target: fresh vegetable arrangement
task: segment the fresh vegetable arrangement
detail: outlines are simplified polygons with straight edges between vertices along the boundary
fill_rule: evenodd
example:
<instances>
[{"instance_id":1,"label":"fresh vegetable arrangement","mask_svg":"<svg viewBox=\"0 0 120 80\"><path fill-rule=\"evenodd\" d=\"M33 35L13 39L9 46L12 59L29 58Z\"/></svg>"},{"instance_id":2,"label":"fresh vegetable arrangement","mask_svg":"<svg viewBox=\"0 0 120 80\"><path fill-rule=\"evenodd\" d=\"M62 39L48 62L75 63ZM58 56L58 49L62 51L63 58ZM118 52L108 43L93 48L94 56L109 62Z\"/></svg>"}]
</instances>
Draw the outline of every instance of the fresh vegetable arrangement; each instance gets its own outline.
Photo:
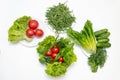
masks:
<instances>
[{"instance_id":1,"label":"fresh vegetable arrangement","mask_svg":"<svg viewBox=\"0 0 120 80\"><path fill-rule=\"evenodd\" d=\"M31 20L33 19L29 16L24 16L22 17L21 17L15 20L12 26L9 28L8 33L8 40L11 42L16 43L22 40L31 41L34 35L37 35L35 36L39 37L43 36L43 30L41 29L37 29L39 24L38 21L34 20Z\"/></svg>"},{"instance_id":2,"label":"fresh vegetable arrangement","mask_svg":"<svg viewBox=\"0 0 120 80\"><path fill-rule=\"evenodd\" d=\"M71 13L73 12L69 10L69 9L65 4L59 3L59 5L55 6L49 8L46 13L46 17L48 21L48 23L52 28L53 29L57 32L66 30L66 29L71 27L72 23L75 22L75 18Z\"/></svg>"},{"instance_id":3,"label":"fresh vegetable arrangement","mask_svg":"<svg viewBox=\"0 0 120 80\"><path fill-rule=\"evenodd\" d=\"M70 65L74 62L75 62L77 58L76 57L76 56L73 51L74 42L73 44L70 40L71 39L66 38L62 38L58 39L53 36L48 36L41 42L39 42L38 46L37 51L39 55L39 60L42 64L46 64L47 67L46 68L45 72L49 75L54 76L58 76L62 75L66 73L67 69L69 66Z\"/></svg>"},{"instance_id":4,"label":"fresh vegetable arrangement","mask_svg":"<svg viewBox=\"0 0 120 80\"><path fill-rule=\"evenodd\" d=\"M108 29L102 29L95 32L93 31L92 27L92 23L88 20L87 20L83 29L84 30L82 30L79 32L72 29L68 29L67 32L68 36L70 37L79 45L86 51L91 54L88 58L88 64L90 65L92 72L97 72L99 66L102 67L103 67L103 66L105 63L107 57L107 53L106 48L110 47L112 45L109 43L109 39L108 37L110 36L110 32L108 32Z\"/></svg>"},{"instance_id":5,"label":"fresh vegetable arrangement","mask_svg":"<svg viewBox=\"0 0 120 80\"><path fill-rule=\"evenodd\" d=\"M59 37L59 32L64 31L66 32L69 37L88 53L89 53L90 56L86 56L88 57L88 64L90 67L92 72L97 72L97 71L100 66L101 69L104 65L106 61L107 57L107 52L106 48L107 48L111 47L110 38L109 40L110 32L109 33L108 29L103 29L96 31L93 30L92 24L90 20L87 20L82 30L81 31L77 31L73 30L71 26L72 26L73 22L75 22L75 18L72 14L72 10L71 12L68 7L64 4L59 3L57 6L50 7L46 12L46 18L48 22L49 25L54 29L56 34L58 34L57 38L51 35L47 36L44 40L38 43L37 52L39 56L39 62L46 65L46 69L45 71L48 75L53 76L55 77L60 76L66 73L68 67L74 62L76 62L77 58L74 52L74 43L68 38ZM29 16L24 16L15 20L13 24L9 29L8 32L8 40L13 43L16 43L22 40L25 40L29 42L35 37L39 38L43 36L44 35L44 31L43 30L38 28L39 27L39 23L38 21L33 19Z\"/></svg>"}]
</instances>

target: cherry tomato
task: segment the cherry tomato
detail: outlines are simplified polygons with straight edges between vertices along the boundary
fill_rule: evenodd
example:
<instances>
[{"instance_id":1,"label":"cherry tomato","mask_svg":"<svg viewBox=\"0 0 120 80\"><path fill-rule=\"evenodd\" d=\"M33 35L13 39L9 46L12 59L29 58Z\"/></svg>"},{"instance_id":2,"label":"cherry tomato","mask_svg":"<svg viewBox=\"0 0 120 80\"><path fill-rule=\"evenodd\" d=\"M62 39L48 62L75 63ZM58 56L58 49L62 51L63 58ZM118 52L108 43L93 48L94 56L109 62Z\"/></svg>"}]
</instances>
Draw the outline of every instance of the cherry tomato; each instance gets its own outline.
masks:
<instances>
[{"instance_id":1,"label":"cherry tomato","mask_svg":"<svg viewBox=\"0 0 120 80\"><path fill-rule=\"evenodd\" d=\"M45 53L47 57L48 56L52 56L52 52L50 51L49 51Z\"/></svg>"},{"instance_id":2,"label":"cherry tomato","mask_svg":"<svg viewBox=\"0 0 120 80\"><path fill-rule=\"evenodd\" d=\"M58 62L63 62L64 61L63 57L60 57L58 60Z\"/></svg>"},{"instance_id":3,"label":"cherry tomato","mask_svg":"<svg viewBox=\"0 0 120 80\"><path fill-rule=\"evenodd\" d=\"M58 54L54 53L51 55L54 60L55 58L57 55Z\"/></svg>"},{"instance_id":4,"label":"cherry tomato","mask_svg":"<svg viewBox=\"0 0 120 80\"><path fill-rule=\"evenodd\" d=\"M30 29L29 28L26 32L26 35L30 38L32 38L34 35L34 30Z\"/></svg>"},{"instance_id":5,"label":"cherry tomato","mask_svg":"<svg viewBox=\"0 0 120 80\"><path fill-rule=\"evenodd\" d=\"M55 46L51 48L51 51L54 53L59 53L59 48L56 46Z\"/></svg>"},{"instance_id":6,"label":"cherry tomato","mask_svg":"<svg viewBox=\"0 0 120 80\"><path fill-rule=\"evenodd\" d=\"M39 24L37 20L30 20L28 23L29 28L32 29L36 29L37 28Z\"/></svg>"},{"instance_id":7,"label":"cherry tomato","mask_svg":"<svg viewBox=\"0 0 120 80\"><path fill-rule=\"evenodd\" d=\"M37 37L42 37L44 33L42 29L36 29L35 34Z\"/></svg>"}]
</instances>

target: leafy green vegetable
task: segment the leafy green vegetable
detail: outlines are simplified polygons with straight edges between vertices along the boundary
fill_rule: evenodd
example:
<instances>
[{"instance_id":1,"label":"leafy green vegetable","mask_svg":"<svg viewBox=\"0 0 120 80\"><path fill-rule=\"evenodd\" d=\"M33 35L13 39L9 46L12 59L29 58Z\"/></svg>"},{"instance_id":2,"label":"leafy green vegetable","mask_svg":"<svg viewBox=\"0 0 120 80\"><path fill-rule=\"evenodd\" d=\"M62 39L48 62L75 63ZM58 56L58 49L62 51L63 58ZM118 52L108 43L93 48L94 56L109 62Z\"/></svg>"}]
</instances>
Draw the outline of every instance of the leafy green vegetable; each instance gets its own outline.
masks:
<instances>
[{"instance_id":1,"label":"leafy green vegetable","mask_svg":"<svg viewBox=\"0 0 120 80\"><path fill-rule=\"evenodd\" d=\"M71 15L71 11L69 11L69 8L64 4L59 3L59 5L55 6L49 8L46 13L46 17L48 21L48 22L52 28L56 30L56 32L61 31L63 31L68 28L71 27L72 23L75 21L75 17Z\"/></svg>"},{"instance_id":2,"label":"leafy green vegetable","mask_svg":"<svg viewBox=\"0 0 120 80\"><path fill-rule=\"evenodd\" d=\"M51 63L52 58L48 56L46 56L43 54L39 54L39 60L42 64L46 63L44 64Z\"/></svg>"},{"instance_id":3,"label":"leafy green vegetable","mask_svg":"<svg viewBox=\"0 0 120 80\"><path fill-rule=\"evenodd\" d=\"M64 55L64 62L65 64L63 65L68 66L74 62L76 62L77 58L73 51L73 49L70 50L70 51L65 54L67 55Z\"/></svg>"},{"instance_id":4,"label":"leafy green vegetable","mask_svg":"<svg viewBox=\"0 0 120 80\"><path fill-rule=\"evenodd\" d=\"M61 56L65 56L63 57L64 59L64 65L67 66L68 66L74 62L76 62L77 59L75 53L74 55L73 48L74 44L72 43L70 44L68 44L65 48L61 49L61 50L57 56L56 55L55 61L59 61L58 60Z\"/></svg>"},{"instance_id":5,"label":"leafy green vegetable","mask_svg":"<svg viewBox=\"0 0 120 80\"><path fill-rule=\"evenodd\" d=\"M53 36L47 36L44 40L38 43L39 47L38 45L37 51L39 54L43 54L51 48L54 44L56 40L57 39Z\"/></svg>"},{"instance_id":6,"label":"leafy green vegetable","mask_svg":"<svg viewBox=\"0 0 120 80\"><path fill-rule=\"evenodd\" d=\"M40 62L43 63L47 63L51 62L51 57L45 56L45 52L46 52L55 44L56 38L53 36L47 36L43 41L38 43L39 47L38 45L37 51L39 55L40 58L39 59Z\"/></svg>"},{"instance_id":7,"label":"leafy green vegetable","mask_svg":"<svg viewBox=\"0 0 120 80\"><path fill-rule=\"evenodd\" d=\"M31 17L29 16L25 16L21 17L14 21L13 25L12 25L8 31L8 39L10 42L14 42L15 43L20 41L21 40L31 41L31 38L28 38L26 35L26 31L28 28L28 26L27 25L29 20L31 20Z\"/></svg>"},{"instance_id":8,"label":"leafy green vegetable","mask_svg":"<svg viewBox=\"0 0 120 80\"><path fill-rule=\"evenodd\" d=\"M60 76L61 74L65 74L67 67L66 67L63 65L61 64L63 63L55 62L51 64L49 63L48 62L47 66L46 70L45 70L48 75L54 76L57 77L55 76Z\"/></svg>"},{"instance_id":9,"label":"leafy green vegetable","mask_svg":"<svg viewBox=\"0 0 120 80\"><path fill-rule=\"evenodd\" d=\"M96 52L96 54L92 54L88 59L88 63L91 67L92 72L97 72L99 66L102 67L103 67L106 61L107 55L107 53L105 49L103 48L98 48Z\"/></svg>"},{"instance_id":10,"label":"leafy green vegetable","mask_svg":"<svg viewBox=\"0 0 120 80\"><path fill-rule=\"evenodd\" d=\"M88 20L87 20L83 29L81 32L74 31L73 29L68 29L67 32L68 36L70 37L78 44L84 49L88 52L92 54L96 53L96 41L94 33L92 27L92 23Z\"/></svg>"},{"instance_id":11,"label":"leafy green vegetable","mask_svg":"<svg viewBox=\"0 0 120 80\"><path fill-rule=\"evenodd\" d=\"M70 42L71 44L71 40L67 38L59 38L61 39L57 39L55 45L59 46L61 48L65 48Z\"/></svg>"},{"instance_id":12,"label":"leafy green vegetable","mask_svg":"<svg viewBox=\"0 0 120 80\"><path fill-rule=\"evenodd\" d=\"M42 63L47 65L46 73L52 76L59 76L65 73L66 72L66 68L70 66L69 65L76 61L77 60L76 56L73 51L74 50L73 45L74 47L74 43L71 42L70 39L66 38L63 38L57 39L53 36L49 36L47 37L41 42L39 42L39 47L38 45L37 51L39 55L39 61ZM54 46L58 46L60 49L60 51L57 55L54 61L53 62L51 56L46 56L45 53ZM60 63L60 61L58 64L58 60L61 56L62 57L64 58L64 62Z\"/></svg>"}]
</instances>

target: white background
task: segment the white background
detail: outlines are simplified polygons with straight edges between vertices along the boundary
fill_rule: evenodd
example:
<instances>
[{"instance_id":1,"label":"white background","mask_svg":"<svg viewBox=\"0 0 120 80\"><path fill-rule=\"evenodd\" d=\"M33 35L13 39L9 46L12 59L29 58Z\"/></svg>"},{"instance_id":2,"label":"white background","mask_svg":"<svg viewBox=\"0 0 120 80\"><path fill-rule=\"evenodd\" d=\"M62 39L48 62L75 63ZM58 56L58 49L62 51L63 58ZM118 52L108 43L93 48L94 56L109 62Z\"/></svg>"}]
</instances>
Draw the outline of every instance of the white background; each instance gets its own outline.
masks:
<instances>
[{"instance_id":1,"label":"white background","mask_svg":"<svg viewBox=\"0 0 120 80\"><path fill-rule=\"evenodd\" d=\"M5 0L0 0L0 51L1 49L0 58L0 80L120 80L120 52L119 48L120 42L119 44L120 38L120 0ZM39 20L39 23L43 23L45 22L45 13L49 6L57 5L60 2L65 2L67 1L67 3L66 3L73 12L76 18L76 22L72 27L77 30L81 30L83 27L86 20L88 19L92 21L94 30L102 29L103 28L108 28L111 33L110 40L112 47L108 49L107 48L108 54L108 58L105 65L102 69L99 69L97 73L92 73L87 63L87 57L81 52L80 48L75 46L74 50L77 56L77 62L71 65L68 69L65 75L55 78L49 76L44 72L45 68L46 67L39 63L38 59L38 55L36 52L36 47L32 48L29 48L25 47L18 43L19 44L12 44L8 42L8 30L12 24L14 20L24 15L26 15L30 16L35 19ZM54 34L50 29L49 31L48 26L44 26L41 24L41 28L45 30L45 35L44 37L49 34L53 35Z\"/></svg>"}]
</instances>

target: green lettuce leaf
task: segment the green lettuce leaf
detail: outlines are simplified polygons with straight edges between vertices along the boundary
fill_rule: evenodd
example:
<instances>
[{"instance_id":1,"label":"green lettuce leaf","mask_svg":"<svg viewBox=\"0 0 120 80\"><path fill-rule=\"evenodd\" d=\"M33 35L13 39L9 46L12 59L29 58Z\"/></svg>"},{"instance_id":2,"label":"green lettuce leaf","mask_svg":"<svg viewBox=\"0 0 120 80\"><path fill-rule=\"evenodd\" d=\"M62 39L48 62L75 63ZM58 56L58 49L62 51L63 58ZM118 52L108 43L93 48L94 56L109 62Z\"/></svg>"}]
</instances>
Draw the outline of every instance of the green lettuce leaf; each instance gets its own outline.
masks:
<instances>
[{"instance_id":1,"label":"green lettuce leaf","mask_svg":"<svg viewBox=\"0 0 120 80\"><path fill-rule=\"evenodd\" d=\"M39 61L42 63L46 63L44 64L50 63L51 59L51 57L45 55L46 52L52 47L53 47L54 43L55 45L56 38L53 36L47 36L44 40L38 43L37 51L39 55Z\"/></svg>"},{"instance_id":2,"label":"green lettuce leaf","mask_svg":"<svg viewBox=\"0 0 120 80\"><path fill-rule=\"evenodd\" d=\"M51 64L49 62L47 65L46 70L45 70L47 74L55 77L58 76L65 74L67 67L66 67L63 65L61 64L63 63L55 62Z\"/></svg>"},{"instance_id":3,"label":"green lettuce leaf","mask_svg":"<svg viewBox=\"0 0 120 80\"><path fill-rule=\"evenodd\" d=\"M91 54L95 54L96 52L96 39L92 28L92 24L91 21L87 20L82 31L79 32L72 29L68 29L67 32L68 36L70 37L79 45L86 51Z\"/></svg>"},{"instance_id":4,"label":"green lettuce leaf","mask_svg":"<svg viewBox=\"0 0 120 80\"><path fill-rule=\"evenodd\" d=\"M20 41L21 40L31 41L31 38L28 38L26 35L26 31L28 28L28 26L27 25L29 20L31 20L31 17L29 16L24 16L22 17L21 17L14 21L13 25L9 28L8 33L8 40L11 42L15 43Z\"/></svg>"}]
</instances>

